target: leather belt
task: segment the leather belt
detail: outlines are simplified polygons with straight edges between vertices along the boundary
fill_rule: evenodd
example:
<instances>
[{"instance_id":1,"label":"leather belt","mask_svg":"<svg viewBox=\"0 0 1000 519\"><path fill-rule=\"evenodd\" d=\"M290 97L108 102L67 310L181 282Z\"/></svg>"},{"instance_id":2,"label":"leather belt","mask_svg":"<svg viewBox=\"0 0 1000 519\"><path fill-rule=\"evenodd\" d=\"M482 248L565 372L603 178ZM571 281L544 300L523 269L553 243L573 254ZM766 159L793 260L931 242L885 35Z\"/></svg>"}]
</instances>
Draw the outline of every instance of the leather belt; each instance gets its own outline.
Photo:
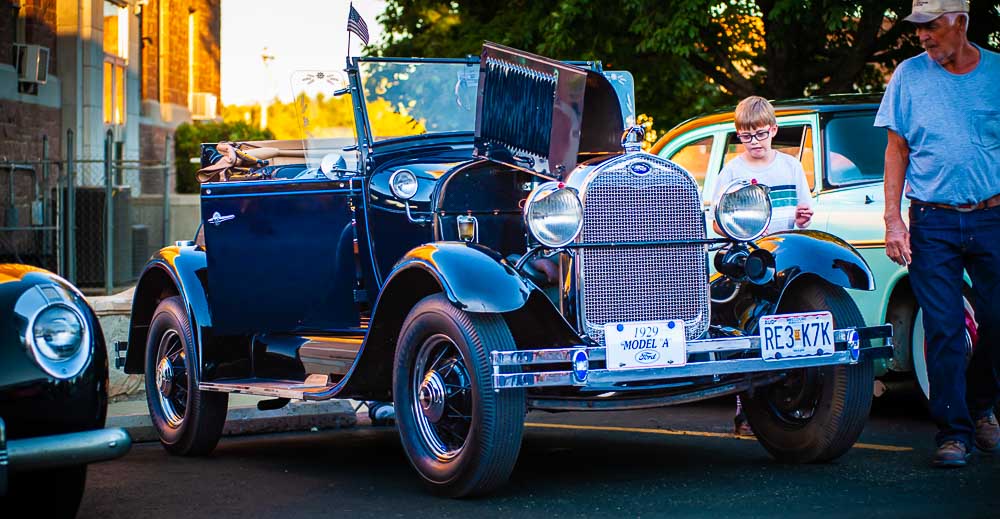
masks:
<instances>
[{"instance_id":1,"label":"leather belt","mask_svg":"<svg viewBox=\"0 0 1000 519\"><path fill-rule=\"evenodd\" d=\"M960 212L968 212L1000 206L1000 193L987 199L975 204L968 204L954 205L932 202L926 202L915 199L911 199L911 205L924 206L952 210Z\"/></svg>"}]
</instances>

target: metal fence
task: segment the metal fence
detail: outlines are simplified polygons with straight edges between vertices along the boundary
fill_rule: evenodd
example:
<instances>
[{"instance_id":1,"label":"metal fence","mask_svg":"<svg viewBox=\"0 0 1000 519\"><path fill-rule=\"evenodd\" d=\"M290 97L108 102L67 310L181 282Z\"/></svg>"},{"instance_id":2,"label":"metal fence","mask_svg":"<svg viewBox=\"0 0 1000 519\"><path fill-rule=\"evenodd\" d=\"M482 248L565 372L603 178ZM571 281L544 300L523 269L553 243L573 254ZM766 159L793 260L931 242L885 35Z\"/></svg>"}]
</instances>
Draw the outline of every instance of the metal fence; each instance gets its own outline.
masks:
<instances>
[{"instance_id":1,"label":"metal fence","mask_svg":"<svg viewBox=\"0 0 1000 519\"><path fill-rule=\"evenodd\" d=\"M66 135L64 160L51 160L48 139L43 137L41 159L32 161L0 161L0 186L0 193L5 193L5 208L0 229L0 262L26 263L55 271L84 290L111 293L134 282L151 253L167 243L170 232L170 211L171 139L167 136L163 160L125 160L121 158L110 131L105 136L102 159L79 159L75 156L74 134L70 129Z\"/></svg>"}]
</instances>

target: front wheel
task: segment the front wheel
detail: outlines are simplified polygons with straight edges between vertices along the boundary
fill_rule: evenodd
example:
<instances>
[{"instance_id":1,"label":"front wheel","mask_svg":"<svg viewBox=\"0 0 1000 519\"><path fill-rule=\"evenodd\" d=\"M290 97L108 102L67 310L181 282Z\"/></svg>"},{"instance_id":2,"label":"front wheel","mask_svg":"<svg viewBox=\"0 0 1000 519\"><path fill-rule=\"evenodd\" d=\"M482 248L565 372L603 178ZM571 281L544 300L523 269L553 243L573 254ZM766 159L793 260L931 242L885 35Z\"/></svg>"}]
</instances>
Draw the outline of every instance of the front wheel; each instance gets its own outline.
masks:
<instances>
[{"instance_id":1,"label":"front wheel","mask_svg":"<svg viewBox=\"0 0 1000 519\"><path fill-rule=\"evenodd\" d=\"M445 496L460 497L485 494L505 483L513 469L520 448L526 404L524 389L503 389L494 392L490 351L509 351L515 349L514 341L502 317L494 314L474 314L457 309L442 293L424 298L413 307L402 327L395 356L393 375L393 397L397 423L404 449L411 463L432 491Z\"/></svg>"},{"instance_id":2,"label":"front wheel","mask_svg":"<svg viewBox=\"0 0 1000 519\"><path fill-rule=\"evenodd\" d=\"M872 361L862 361L857 364L801 369L789 372L783 381L742 395L743 408L749 422L760 443L779 461L795 463L823 462L833 460L844 454L856 442L866 423L872 402L874 375ZM824 282L797 286L783 298L779 313L794 313L810 311L831 311L835 328L857 327L864 326L864 321L853 301L843 289Z\"/></svg>"},{"instance_id":3,"label":"front wheel","mask_svg":"<svg viewBox=\"0 0 1000 519\"><path fill-rule=\"evenodd\" d=\"M196 369L196 353L192 331L181 297L175 296L164 299L157 307L150 325L146 348L145 379L147 402L152 423L157 432L161 442L168 452L180 455L205 455L212 451L220 438L225 422L228 404L228 394L224 393L200 391L194 374Z\"/></svg>"},{"instance_id":4,"label":"front wheel","mask_svg":"<svg viewBox=\"0 0 1000 519\"><path fill-rule=\"evenodd\" d=\"M929 380L926 361L926 341L923 320L922 309L918 306L914 306L915 311L912 320L912 331L910 337L911 356L913 363L913 370L915 378L925 398L929 400ZM970 360L978 339L978 325L975 319L975 312L968 297L963 297L964 313L966 358Z\"/></svg>"}]
</instances>

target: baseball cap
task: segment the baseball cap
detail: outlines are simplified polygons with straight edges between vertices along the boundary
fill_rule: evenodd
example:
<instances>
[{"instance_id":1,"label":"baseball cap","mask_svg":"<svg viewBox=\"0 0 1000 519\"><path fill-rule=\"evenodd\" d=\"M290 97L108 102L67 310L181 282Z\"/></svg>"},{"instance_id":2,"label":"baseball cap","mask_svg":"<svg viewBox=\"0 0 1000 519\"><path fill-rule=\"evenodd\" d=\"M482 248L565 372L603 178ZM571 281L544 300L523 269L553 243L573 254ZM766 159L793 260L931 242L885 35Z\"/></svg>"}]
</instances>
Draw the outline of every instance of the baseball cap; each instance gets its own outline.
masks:
<instances>
[{"instance_id":1,"label":"baseball cap","mask_svg":"<svg viewBox=\"0 0 1000 519\"><path fill-rule=\"evenodd\" d=\"M903 20L915 23L926 23L931 21L946 13L953 12L969 12L969 0L914 0L912 3L912 13Z\"/></svg>"}]
</instances>

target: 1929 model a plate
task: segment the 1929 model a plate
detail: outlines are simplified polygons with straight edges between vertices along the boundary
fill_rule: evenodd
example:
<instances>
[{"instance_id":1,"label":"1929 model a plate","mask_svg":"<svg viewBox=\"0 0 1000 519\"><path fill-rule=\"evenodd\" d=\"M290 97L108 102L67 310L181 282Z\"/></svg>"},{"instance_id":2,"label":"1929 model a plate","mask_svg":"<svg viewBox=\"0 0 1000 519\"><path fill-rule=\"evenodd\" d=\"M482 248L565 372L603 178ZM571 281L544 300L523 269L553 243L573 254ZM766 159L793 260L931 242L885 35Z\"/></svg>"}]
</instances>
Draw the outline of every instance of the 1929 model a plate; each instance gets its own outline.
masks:
<instances>
[{"instance_id":1,"label":"1929 model a plate","mask_svg":"<svg viewBox=\"0 0 1000 519\"><path fill-rule=\"evenodd\" d=\"M812 312L807 313L772 315L762 317L759 322L761 352L763 360L776 361L795 357L832 355L834 351L833 324L831 312Z\"/></svg>"},{"instance_id":2,"label":"1929 model a plate","mask_svg":"<svg viewBox=\"0 0 1000 519\"><path fill-rule=\"evenodd\" d=\"M604 327L605 335L607 368L611 370L682 366L686 364L687 357L684 322L679 319L669 321L658 321L607 323Z\"/></svg>"}]
</instances>

